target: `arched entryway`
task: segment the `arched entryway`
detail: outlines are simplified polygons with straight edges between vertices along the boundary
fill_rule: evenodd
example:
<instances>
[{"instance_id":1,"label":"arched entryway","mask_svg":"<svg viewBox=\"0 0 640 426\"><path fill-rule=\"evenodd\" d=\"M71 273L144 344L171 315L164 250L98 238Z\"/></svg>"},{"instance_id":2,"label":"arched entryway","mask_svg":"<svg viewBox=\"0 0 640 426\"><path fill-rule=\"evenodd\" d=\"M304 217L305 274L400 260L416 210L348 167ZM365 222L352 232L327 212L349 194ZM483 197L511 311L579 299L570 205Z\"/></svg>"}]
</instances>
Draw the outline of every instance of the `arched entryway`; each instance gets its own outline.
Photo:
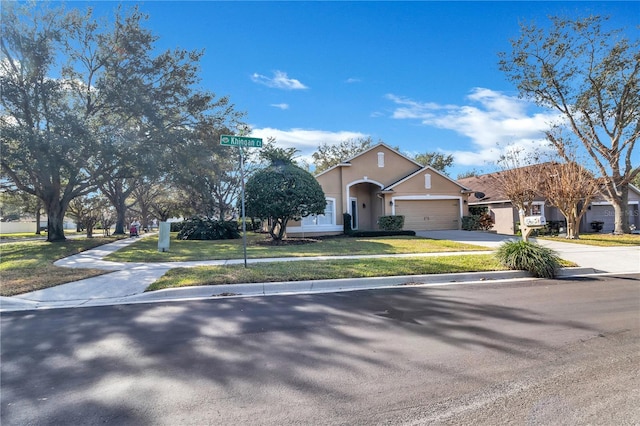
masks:
<instances>
[{"instance_id":1,"label":"arched entryway","mask_svg":"<svg viewBox=\"0 0 640 426\"><path fill-rule=\"evenodd\" d=\"M352 228L360 230L373 230L378 229L378 218L384 214L384 201L378 195L384 186L377 182L369 180L364 180L353 182L346 187L346 199L347 211L352 217Z\"/></svg>"}]
</instances>

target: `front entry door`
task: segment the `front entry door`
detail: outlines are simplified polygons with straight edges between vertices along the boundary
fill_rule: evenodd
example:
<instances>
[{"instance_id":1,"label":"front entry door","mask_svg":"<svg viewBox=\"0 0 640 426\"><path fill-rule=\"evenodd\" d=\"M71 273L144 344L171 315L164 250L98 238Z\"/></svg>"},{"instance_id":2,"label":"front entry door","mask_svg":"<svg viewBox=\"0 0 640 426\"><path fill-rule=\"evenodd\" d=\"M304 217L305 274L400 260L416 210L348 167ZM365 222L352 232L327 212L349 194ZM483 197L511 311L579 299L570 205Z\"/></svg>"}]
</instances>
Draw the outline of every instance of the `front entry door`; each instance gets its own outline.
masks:
<instances>
[{"instance_id":1,"label":"front entry door","mask_svg":"<svg viewBox=\"0 0 640 426\"><path fill-rule=\"evenodd\" d=\"M357 230L358 228L358 223L357 206L358 206L357 202L357 198L350 198L351 212L351 218L352 222L351 226L353 230Z\"/></svg>"}]
</instances>

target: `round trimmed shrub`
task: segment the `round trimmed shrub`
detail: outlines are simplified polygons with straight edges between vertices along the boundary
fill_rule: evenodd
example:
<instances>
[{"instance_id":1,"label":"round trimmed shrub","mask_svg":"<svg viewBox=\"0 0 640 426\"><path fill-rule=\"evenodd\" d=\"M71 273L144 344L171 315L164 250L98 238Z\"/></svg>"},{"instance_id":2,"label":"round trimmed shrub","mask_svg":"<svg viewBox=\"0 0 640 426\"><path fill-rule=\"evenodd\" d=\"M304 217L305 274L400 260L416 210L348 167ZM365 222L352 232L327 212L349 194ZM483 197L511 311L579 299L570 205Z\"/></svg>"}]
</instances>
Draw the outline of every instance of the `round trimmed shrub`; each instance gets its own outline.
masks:
<instances>
[{"instance_id":1,"label":"round trimmed shrub","mask_svg":"<svg viewBox=\"0 0 640 426\"><path fill-rule=\"evenodd\" d=\"M497 250L496 254L497 260L510 269L519 270L526 270L536 277L547 278L553 278L555 275L555 270L560 267L560 259L553 250L534 243L519 241L509 241L502 244Z\"/></svg>"},{"instance_id":2,"label":"round trimmed shrub","mask_svg":"<svg viewBox=\"0 0 640 426\"><path fill-rule=\"evenodd\" d=\"M237 221L220 221L211 219L194 217L183 222L177 238L181 240L210 240L237 239L241 237Z\"/></svg>"},{"instance_id":3,"label":"round trimmed shrub","mask_svg":"<svg viewBox=\"0 0 640 426\"><path fill-rule=\"evenodd\" d=\"M378 221L380 229L384 231L401 231L404 226L404 221L405 217L402 215L393 215L389 216L381 216Z\"/></svg>"}]
</instances>

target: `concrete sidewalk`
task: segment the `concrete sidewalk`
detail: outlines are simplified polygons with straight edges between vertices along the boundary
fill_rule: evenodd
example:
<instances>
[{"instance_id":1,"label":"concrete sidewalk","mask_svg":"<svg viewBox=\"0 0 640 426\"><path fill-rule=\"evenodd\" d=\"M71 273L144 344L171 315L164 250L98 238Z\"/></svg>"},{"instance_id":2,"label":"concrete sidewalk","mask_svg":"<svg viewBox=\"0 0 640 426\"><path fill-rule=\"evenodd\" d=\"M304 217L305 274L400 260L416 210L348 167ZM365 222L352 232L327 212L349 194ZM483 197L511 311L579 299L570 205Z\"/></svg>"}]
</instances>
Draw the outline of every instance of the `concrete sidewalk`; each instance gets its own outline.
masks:
<instances>
[{"instance_id":1,"label":"concrete sidewalk","mask_svg":"<svg viewBox=\"0 0 640 426\"><path fill-rule=\"evenodd\" d=\"M531 278L526 272L518 271L390 277L292 282L206 286L164 290L144 293L145 289L172 268L244 263L243 259L187 262L142 263L112 262L103 259L107 255L138 240L130 238L121 240L57 261L56 266L79 268L92 268L114 271L103 275L11 297L0 297L0 312L7 311L154 302L180 299L222 297L238 295L261 295L340 291L390 287L404 285L441 285L445 283L480 282ZM540 240L540 244L554 248L562 258L575 262L581 268L567 268L561 275L581 275L597 273L640 273L640 247L606 248ZM488 253L504 241L517 237L470 231L431 231L418 233L423 237L458 241L487 247L489 251L365 256L325 256L284 258L248 259L249 263L281 261L309 261L331 259L343 259L387 257L431 257Z\"/></svg>"}]
</instances>

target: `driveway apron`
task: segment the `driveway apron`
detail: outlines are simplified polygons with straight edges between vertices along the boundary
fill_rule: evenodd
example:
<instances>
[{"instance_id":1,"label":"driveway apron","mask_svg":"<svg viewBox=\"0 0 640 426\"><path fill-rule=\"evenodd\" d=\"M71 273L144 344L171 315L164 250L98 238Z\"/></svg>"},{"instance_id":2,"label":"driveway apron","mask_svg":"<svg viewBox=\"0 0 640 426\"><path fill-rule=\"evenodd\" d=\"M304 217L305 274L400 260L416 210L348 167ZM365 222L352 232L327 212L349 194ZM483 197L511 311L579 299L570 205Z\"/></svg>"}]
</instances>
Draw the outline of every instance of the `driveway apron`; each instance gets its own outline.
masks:
<instances>
[{"instance_id":1,"label":"driveway apron","mask_svg":"<svg viewBox=\"0 0 640 426\"><path fill-rule=\"evenodd\" d=\"M532 238L531 241L555 250L561 258L571 261L582 267L590 267L601 273L640 273L640 246L618 247L602 247ZM417 234L423 237L446 240L479 245L494 249L504 242L511 240L519 240L519 237L511 235L504 235L487 232L467 231L424 231Z\"/></svg>"}]
</instances>

